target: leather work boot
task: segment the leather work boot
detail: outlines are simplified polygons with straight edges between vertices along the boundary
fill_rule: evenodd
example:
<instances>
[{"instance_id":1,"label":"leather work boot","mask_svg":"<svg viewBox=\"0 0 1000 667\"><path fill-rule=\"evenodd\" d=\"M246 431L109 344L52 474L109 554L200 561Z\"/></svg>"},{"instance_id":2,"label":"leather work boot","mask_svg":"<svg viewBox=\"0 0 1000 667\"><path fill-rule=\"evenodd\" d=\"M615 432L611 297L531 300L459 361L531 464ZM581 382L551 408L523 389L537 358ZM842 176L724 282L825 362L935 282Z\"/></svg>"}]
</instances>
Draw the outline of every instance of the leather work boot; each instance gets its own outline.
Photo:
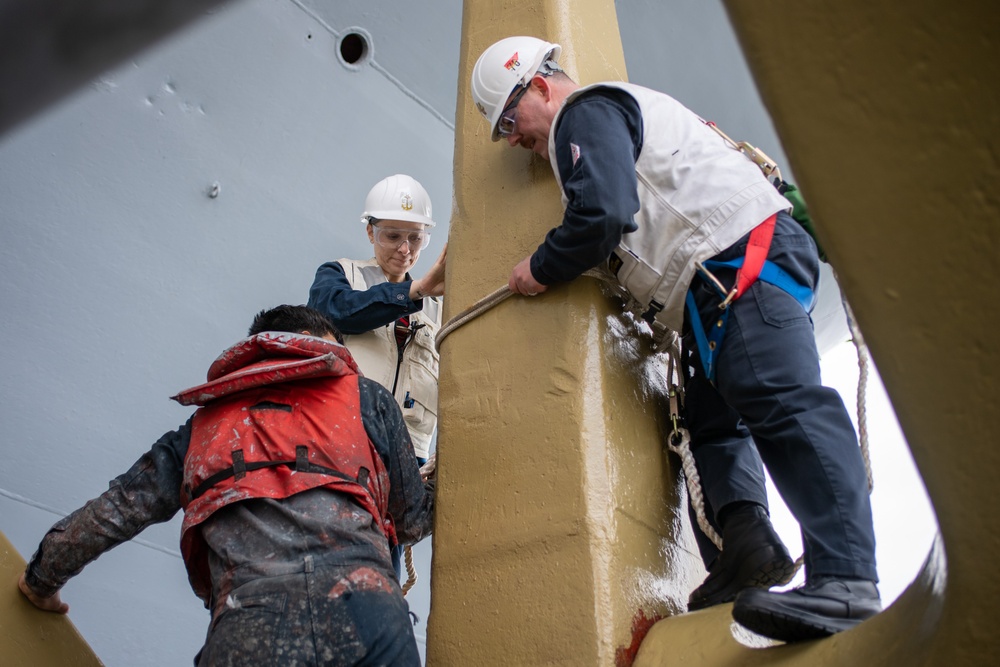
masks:
<instances>
[{"instance_id":1,"label":"leather work boot","mask_svg":"<svg viewBox=\"0 0 1000 667\"><path fill-rule=\"evenodd\" d=\"M689 612L702 609L734 600L739 592L746 588L768 588L789 579L794 572L794 564L785 546L773 528L766 510L760 505L754 503L734 510L726 516L723 525L723 549L710 568L708 576L702 584L691 593L688 606Z\"/></svg>"},{"instance_id":2,"label":"leather work boot","mask_svg":"<svg viewBox=\"0 0 1000 667\"><path fill-rule=\"evenodd\" d=\"M733 617L738 623L761 635L786 642L793 642L824 637L846 630L879 613L882 609L879 593L874 582L865 580L817 577L802 587L784 592L774 592L759 590L746 590L739 594L733 608Z\"/></svg>"}]
</instances>

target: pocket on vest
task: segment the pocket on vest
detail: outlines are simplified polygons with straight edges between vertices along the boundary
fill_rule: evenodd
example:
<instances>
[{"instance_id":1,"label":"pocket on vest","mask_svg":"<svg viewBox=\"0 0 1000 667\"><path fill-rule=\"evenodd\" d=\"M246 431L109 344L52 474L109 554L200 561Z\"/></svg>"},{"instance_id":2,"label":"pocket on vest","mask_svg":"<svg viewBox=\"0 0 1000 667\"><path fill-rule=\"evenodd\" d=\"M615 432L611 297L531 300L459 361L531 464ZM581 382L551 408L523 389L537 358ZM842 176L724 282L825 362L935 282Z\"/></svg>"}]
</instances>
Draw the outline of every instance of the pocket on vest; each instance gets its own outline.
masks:
<instances>
[{"instance_id":1,"label":"pocket on vest","mask_svg":"<svg viewBox=\"0 0 1000 667\"><path fill-rule=\"evenodd\" d=\"M436 385L439 369L439 364L440 356L434 346L434 337L426 327L419 330L411 342L409 351L410 360L416 364L422 366L432 377Z\"/></svg>"}]
</instances>

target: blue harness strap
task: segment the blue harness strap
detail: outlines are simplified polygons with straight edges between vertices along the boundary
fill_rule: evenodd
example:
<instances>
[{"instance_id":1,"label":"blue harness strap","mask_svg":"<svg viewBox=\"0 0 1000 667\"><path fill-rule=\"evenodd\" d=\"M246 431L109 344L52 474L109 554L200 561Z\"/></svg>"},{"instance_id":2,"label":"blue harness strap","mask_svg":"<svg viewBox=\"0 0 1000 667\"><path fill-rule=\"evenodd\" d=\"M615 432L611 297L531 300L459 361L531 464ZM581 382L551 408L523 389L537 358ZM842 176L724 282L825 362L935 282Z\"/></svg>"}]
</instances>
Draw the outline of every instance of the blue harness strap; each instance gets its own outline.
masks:
<instances>
[{"instance_id":1,"label":"blue harness strap","mask_svg":"<svg viewBox=\"0 0 1000 667\"><path fill-rule=\"evenodd\" d=\"M797 300L806 312L810 311L814 304L815 294L813 290L799 283L783 269L767 259L764 263L758 279L778 287ZM743 264L744 258L739 258L723 262L709 260L702 263L707 269L719 268L738 268Z\"/></svg>"},{"instance_id":2,"label":"blue harness strap","mask_svg":"<svg viewBox=\"0 0 1000 667\"><path fill-rule=\"evenodd\" d=\"M728 306L721 310L717 319L706 332L691 289L688 289L685 300L691 326L705 373L710 382L715 383L716 357L724 337L729 314ZM773 285L783 290L795 299L807 313L812 309L815 297L813 290L799 283L780 267L770 261L765 261L757 279ZM743 265L745 258L741 257L728 261L707 261L703 263L706 269L728 268L737 270ZM725 299L727 295L720 293L720 298ZM716 284L712 281L708 281L712 286Z\"/></svg>"}]
</instances>

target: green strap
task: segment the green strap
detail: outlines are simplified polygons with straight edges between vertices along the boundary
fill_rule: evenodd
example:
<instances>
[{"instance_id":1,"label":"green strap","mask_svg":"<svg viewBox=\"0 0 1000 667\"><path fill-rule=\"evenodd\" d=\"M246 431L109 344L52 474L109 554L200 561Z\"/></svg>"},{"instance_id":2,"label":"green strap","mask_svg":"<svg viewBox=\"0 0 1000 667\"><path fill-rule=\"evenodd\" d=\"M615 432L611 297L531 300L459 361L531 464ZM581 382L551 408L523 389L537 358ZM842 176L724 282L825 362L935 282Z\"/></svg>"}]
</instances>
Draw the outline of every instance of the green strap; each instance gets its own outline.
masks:
<instances>
[{"instance_id":1,"label":"green strap","mask_svg":"<svg viewBox=\"0 0 1000 667\"><path fill-rule=\"evenodd\" d=\"M792 216L812 237L816 243L820 260L827 262L828 260L826 255L820 244L816 234L814 226L800 190L793 184L782 180L778 186L778 191L793 205Z\"/></svg>"}]
</instances>

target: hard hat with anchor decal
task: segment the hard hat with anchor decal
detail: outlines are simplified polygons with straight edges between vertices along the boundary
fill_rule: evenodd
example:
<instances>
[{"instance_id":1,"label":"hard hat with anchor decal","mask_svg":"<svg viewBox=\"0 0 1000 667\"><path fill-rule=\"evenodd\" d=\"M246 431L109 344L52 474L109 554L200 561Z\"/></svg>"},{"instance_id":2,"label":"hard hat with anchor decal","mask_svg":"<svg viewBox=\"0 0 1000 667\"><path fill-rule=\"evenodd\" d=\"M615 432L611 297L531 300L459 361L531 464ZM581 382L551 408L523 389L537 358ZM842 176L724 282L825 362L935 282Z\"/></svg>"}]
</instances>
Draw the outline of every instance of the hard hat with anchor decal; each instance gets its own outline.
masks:
<instances>
[{"instance_id":1,"label":"hard hat with anchor decal","mask_svg":"<svg viewBox=\"0 0 1000 667\"><path fill-rule=\"evenodd\" d=\"M361 217L362 222L366 224L375 220L394 220L419 223L432 227L436 224L432 218L432 209L430 197L421 184L410 176L398 174L380 180L369 192L365 200L365 209Z\"/></svg>"}]
</instances>

